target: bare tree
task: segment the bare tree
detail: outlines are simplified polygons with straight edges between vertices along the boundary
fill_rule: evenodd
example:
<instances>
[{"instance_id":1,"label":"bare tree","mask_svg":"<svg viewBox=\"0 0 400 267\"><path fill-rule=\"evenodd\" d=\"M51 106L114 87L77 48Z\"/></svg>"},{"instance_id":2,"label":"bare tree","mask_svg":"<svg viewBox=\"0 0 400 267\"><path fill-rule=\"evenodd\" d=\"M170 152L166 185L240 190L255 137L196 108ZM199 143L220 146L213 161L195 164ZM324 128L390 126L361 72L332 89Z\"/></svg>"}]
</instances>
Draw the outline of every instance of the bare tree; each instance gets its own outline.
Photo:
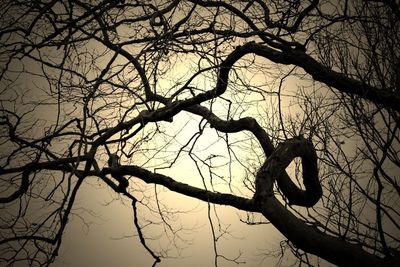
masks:
<instances>
[{"instance_id":1,"label":"bare tree","mask_svg":"<svg viewBox=\"0 0 400 267\"><path fill-rule=\"evenodd\" d=\"M151 213L153 222L162 224L173 246L180 233L174 213L160 196L160 187L207 203L216 267L222 259L240 263L240 258L228 258L217 249L221 230L214 227L218 214L214 205L228 205L243 213L242 221L248 225L270 223L287 238L282 243L281 255L289 251L295 255L300 265L318 265L319 259L343 266L399 266L400 230L399 178L400 160L399 112L400 108L400 6L397 1L333 1L187 0L21 1L1 1L0 51L1 129L0 193L1 215L0 263L9 266L25 263L33 266L50 265L58 255L69 218L80 211L74 209L78 193L88 180L98 179L120 197L131 202L138 239L154 260L155 265L167 256L164 249L153 246L145 227L144 214Z\"/></svg>"}]
</instances>

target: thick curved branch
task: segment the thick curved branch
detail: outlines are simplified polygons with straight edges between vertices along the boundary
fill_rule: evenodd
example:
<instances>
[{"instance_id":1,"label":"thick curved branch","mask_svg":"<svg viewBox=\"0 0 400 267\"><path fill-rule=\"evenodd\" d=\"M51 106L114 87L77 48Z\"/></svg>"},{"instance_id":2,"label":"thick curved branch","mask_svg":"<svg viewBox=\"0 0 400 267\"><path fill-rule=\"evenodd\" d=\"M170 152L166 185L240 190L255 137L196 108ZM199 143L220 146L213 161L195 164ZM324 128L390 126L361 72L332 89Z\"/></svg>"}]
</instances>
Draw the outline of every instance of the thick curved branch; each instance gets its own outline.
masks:
<instances>
[{"instance_id":1,"label":"thick curved branch","mask_svg":"<svg viewBox=\"0 0 400 267\"><path fill-rule=\"evenodd\" d=\"M256 179L256 188L255 201L261 208L262 213L277 229L295 245L305 251L319 256L331 262L340 266L398 266L399 262L397 262L393 259L382 259L363 250L361 246L347 242L341 239L326 234L320 231L315 227L306 224L295 216L274 197L273 190L274 179L278 179L278 184L285 195L295 200L299 196L305 199L311 203L316 203L322 195L322 189L318 180L317 156L311 143L305 139L300 137L288 140L277 147L275 151L266 161L258 173ZM303 168L303 180L306 190L300 190L291 180L285 181L280 180L281 174L295 157L301 157Z\"/></svg>"},{"instance_id":2,"label":"thick curved branch","mask_svg":"<svg viewBox=\"0 0 400 267\"><path fill-rule=\"evenodd\" d=\"M316 164L317 158L313 147L306 141L300 141L304 139L296 139L281 145L282 146L287 146L296 145L295 142L299 145L298 149L305 151L301 152L297 152L297 157L304 153L302 164L303 164L303 169L304 183L306 191L299 188L295 185L285 170L285 165L280 172L279 177L276 179L279 187L287 199L290 205L296 205L306 207L313 207L318 201L322 194L322 189L318 180L318 173L316 169ZM251 131L260 143L267 157L273 158L272 154L275 153L275 156L280 150L275 150L274 146L268 135L263 128L259 125L255 119L248 117L237 120L232 120L226 121L221 119L210 111L210 110L200 105L196 105L186 109L188 111L194 114L201 116L209 122L212 127L219 131L227 133L239 132L245 130ZM296 155L282 155L290 157L289 163ZM291 153L295 153L295 151L291 151Z\"/></svg>"},{"instance_id":3,"label":"thick curved branch","mask_svg":"<svg viewBox=\"0 0 400 267\"><path fill-rule=\"evenodd\" d=\"M339 266L348 266L361 267L376 266L383 267L400 266L399 260L394 258L383 259L377 256L370 254L363 250L361 245L349 243L342 239L330 236L326 233L322 232L315 227L306 224L295 216L274 197L270 197L266 202L261 202L261 210L263 215L288 239L299 248L306 252L319 256L330 262Z\"/></svg>"},{"instance_id":4,"label":"thick curved branch","mask_svg":"<svg viewBox=\"0 0 400 267\"><path fill-rule=\"evenodd\" d=\"M221 95L226 91L229 73L234 63L247 54L254 54L270 60L275 63L283 64L287 65L292 64L302 68L316 80L333 87L342 92L352 95L356 95L363 98L382 105L387 108L400 111L400 96L394 92L368 85L358 80L354 79L330 69L326 67L301 50L297 49L287 48L282 51L276 50L264 45L253 42L250 42L236 48L224 61L221 65L216 86L214 89L182 102L182 106L187 107L194 104L198 104L211 98Z\"/></svg>"},{"instance_id":5,"label":"thick curved branch","mask_svg":"<svg viewBox=\"0 0 400 267\"><path fill-rule=\"evenodd\" d=\"M281 52L260 44L252 42L246 44L246 49L249 53L253 52L255 54L271 60L275 63L286 64L292 64L302 68L315 79L314 80L319 81L340 91L352 95L356 95L362 98L369 100L378 104L382 104L385 108L389 108L400 112L400 98L399 94L383 89L374 87L330 69L326 67L304 52L298 49L287 48Z\"/></svg>"},{"instance_id":6,"label":"thick curved branch","mask_svg":"<svg viewBox=\"0 0 400 267\"><path fill-rule=\"evenodd\" d=\"M255 54L270 60L275 63L283 64L287 65L292 64L302 68L316 80L333 87L342 92L352 95L356 95L360 97L382 105L393 110L400 111L400 96L394 92L379 88L374 87L330 69L326 67L304 52L298 49L293 49L288 47L282 51L276 50L264 45L253 42L250 42L236 48L224 61L221 65L216 88L193 98L185 104L198 104L200 99L204 101L220 95L224 93L227 87L229 73L234 63L247 54Z\"/></svg>"},{"instance_id":7,"label":"thick curved branch","mask_svg":"<svg viewBox=\"0 0 400 267\"><path fill-rule=\"evenodd\" d=\"M149 183L161 185L175 192L201 200L206 202L210 202L215 204L231 206L241 210L254 212L259 211L259 208L255 206L253 200L230 194L221 193L208 191L200 188L194 187L184 183L179 182L165 175L151 172L138 166L130 166L125 165L115 168L104 168L100 174L105 175L109 174L116 175L127 175L136 177L147 183Z\"/></svg>"},{"instance_id":8,"label":"thick curved branch","mask_svg":"<svg viewBox=\"0 0 400 267\"><path fill-rule=\"evenodd\" d=\"M254 118L250 117L241 118L237 120L223 120L218 117L207 108L200 105L194 105L184 109L193 114L198 115L207 120L211 127L221 132L228 133L235 133L247 130L254 134L267 156L268 156L274 151L274 147L272 142L268 135L265 131L258 123Z\"/></svg>"}]
</instances>

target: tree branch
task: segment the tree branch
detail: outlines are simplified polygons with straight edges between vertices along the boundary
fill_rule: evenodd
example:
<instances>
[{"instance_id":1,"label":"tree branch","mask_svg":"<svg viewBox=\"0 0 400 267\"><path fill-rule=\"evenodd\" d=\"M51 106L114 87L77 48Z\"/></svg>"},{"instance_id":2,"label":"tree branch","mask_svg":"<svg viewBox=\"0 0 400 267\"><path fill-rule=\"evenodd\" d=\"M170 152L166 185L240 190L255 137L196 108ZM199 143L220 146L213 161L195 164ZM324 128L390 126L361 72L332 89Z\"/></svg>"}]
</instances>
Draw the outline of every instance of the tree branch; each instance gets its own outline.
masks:
<instances>
[{"instance_id":1,"label":"tree branch","mask_svg":"<svg viewBox=\"0 0 400 267\"><path fill-rule=\"evenodd\" d=\"M123 165L116 168L103 168L100 174L107 175L105 174L122 175L128 175L137 177L145 182L164 186L170 190L188 196L204 201L222 205L232 206L241 210L253 212L255 211L259 211L259 208L255 205L253 200L230 194L214 192L209 191L188 185L184 183L178 182L171 178L165 175L151 172L138 166L131 166Z\"/></svg>"}]
</instances>

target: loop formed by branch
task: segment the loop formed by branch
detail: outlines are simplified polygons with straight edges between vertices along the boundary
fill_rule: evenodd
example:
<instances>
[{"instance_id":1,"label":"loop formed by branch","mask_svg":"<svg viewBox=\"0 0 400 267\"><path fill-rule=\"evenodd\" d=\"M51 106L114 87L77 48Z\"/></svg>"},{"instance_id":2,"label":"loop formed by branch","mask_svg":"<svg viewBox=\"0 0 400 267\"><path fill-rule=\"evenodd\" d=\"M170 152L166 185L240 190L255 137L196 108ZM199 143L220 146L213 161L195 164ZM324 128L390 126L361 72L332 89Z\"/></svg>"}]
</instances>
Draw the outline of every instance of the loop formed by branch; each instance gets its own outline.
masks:
<instances>
[{"instance_id":1,"label":"loop formed by branch","mask_svg":"<svg viewBox=\"0 0 400 267\"><path fill-rule=\"evenodd\" d=\"M301 137L295 137L297 138L290 139L280 144L266 161L257 174L256 179L256 188L255 199L258 200L263 201L267 198L273 196L273 185L276 179L279 188L287 199L290 205L297 205L307 207L311 207L316 204L322 195L322 188L318 179L317 156L314 148L311 142ZM295 157L301 157L302 161L303 177L303 182L305 190L301 189L286 175L281 175L284 173L285 169Z\"/></svg>"}]
</instances>

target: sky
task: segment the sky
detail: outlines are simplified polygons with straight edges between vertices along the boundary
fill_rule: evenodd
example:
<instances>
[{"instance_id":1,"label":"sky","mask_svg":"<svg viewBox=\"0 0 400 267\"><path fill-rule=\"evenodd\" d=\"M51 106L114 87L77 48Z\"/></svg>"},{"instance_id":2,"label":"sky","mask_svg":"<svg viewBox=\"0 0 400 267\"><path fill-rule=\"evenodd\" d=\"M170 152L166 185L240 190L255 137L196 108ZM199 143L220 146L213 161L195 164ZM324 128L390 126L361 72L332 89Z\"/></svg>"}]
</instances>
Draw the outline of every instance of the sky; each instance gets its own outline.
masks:
<instances>
[{"instance_id":1,"label":"sky","mask_svg":"<svg viewBox=\"0 0 400 267\"><path fill-rule=\"evenodd\" d=\"M227 230L217 243L217 251L225 257L234 258L241 255L237 260L243 262L242 266L274 266L280 262L279 251L283 236L269 224L247 225L240 221L246 219L246 213L230 207L209 205L198 200L168 191L159 186L147 185L132 176L130 189L138 199L139 223L143 226L142 230L148 244L156 252L167 248L168 257L162 259L158 267L187 266L214 266L213 234L209 219L209 212L217 235ZM80 191L64 235L59 255L52 266L152 266L153 260L151 256L140 243L133 222L133 212L129 201L112 191L98 178L88 177ZM251 162L257 170L263 160L258 147L253 145L246 135L232 135L230 142L238 141L233 146L239 157L233 164L231 170L227 164L230 160L223 140L211 128L207 128L194 148L196 155L205 160L210 154L218 156L208 161L221 166L219 173L225 180L232 170L233 192L251 197L251 192L242 188L242 180L246 173L239 163L242 159ZM259 122L268 130L277 124L268 120L276 116L276 102L273 96L263 101L258 93L243 93L247 88L237 94L234 88L229 88L225 100L220 99L213 104L213 112L225 115L229 100L241 104L233 108L231 115L236 118L253 115L268 114L264 117L258 116ZM182 113L175 117L173 123L164 123L160 125L165 135L152 141L150 148L162 147L165 136L173 136L172 140L181 146L187 142L197 130L200 121L198 117ZM172 168L157 170L187 184L203 187L202 179L196 173L196 166L187 154L180 159ZM169 69L157 85L159 89L172 88L177 80L186 80L198 59L180 56ZM286 112L285 116L295 116L302 111L298 105L291 102L295 91L303 86L310 86L310 82L299 77L286 79L284 86L283 108ZM26 100L45 97L44 89L46 85L42 77L31 75L21 75L16 85L25 95ZM171 145L160 151L149 150L141 155L139 149L135 156L135 163L139 165L151 159L147 166L156 166L174 158L179 147ZM257 68L244 67L238 73L251 84L266 91L278 88L276 80L268 78L271 74L266 67L264 73L257 73ZM42 135L54 121L56 110L54 105L39 108L32 119L42 119L37 128L32 130ZM178 233L181 240L174 238L167 224L163 224L160 217L155 216L158 206L148 198L153 198L156 190L160 205L167 205L169 210L176 214L164 214L174 229L182 229ZM211 88L215 80L204 75L195 80L194 84L203 89ZM247 57L245 62L255 66L262 66L265 62L257 58ZM29 71L37 71L39 66L25 58L24 67ZM346 140L346 153L355 153L355 140ZM294 262L293 256L286 252L281 262L284 267ZM216 188L221 191L229 188L214 175ZM219 257L218 266L225 267L238 265ZM60 111L63 115L74 108L67 103ZM21 70L22 64L15 62L14 70ZM97 50L90 43L88 51ZM319 266L333 266L323 261ZM114 125L118 121L108 120L109 125ZM290 165L288 172L293 173L294 165ZM107 159L103 158L100 162L102 168ZM129 164L126 158L122 158L123 163ZM149 224L150 220L159 224ZM279 72L278 68L270 72ZM179 249L173 246L175 241ZM29 107L25 104L20 109ZM205 176L209 175L202 169ZM126 63L122 60L116 63ZM167 207L161 206L164 211ZM212 186L208 181L207 186Z\"/></svg>"},{"instance_id":2,"label":"sky","mask_svg":"<svg viewBox=\"0 0 400 267\"><path fill-rule=\"evenodd\" d=\"M151 266L153 261L151 256L140 243L133 222L133 213L129 202L111 190L96 177L88 177L81 188L63 238L59 254L52 266ZM146 225L149 219L157 220L146 207L146 202L138 205L139 215L139 223L146 226L143 230L149 246L156 249L169 248L168 255L157 266L163 267L176 266L214 266L214 251L211 228L208 216L208 204L201 201L165 190L158 186L160 204L166 204L172 211L178 211L177 217L173 216L171 225L184 228L178 235L185 241L177 241L178 250L169 244L174 241L167 228L169 240L165 237L163 225ZM280 262L279 256L280 244L284 237L269 224L247 225L239 220L246 220L246 213L230 207L211 205L211 215L216 233L219 234L218 227L227 232L219 240L217 244L218 253L225 257L233 259L240 256L237 260L243 266L273 266ZM228 159L225 142L211 129L206 127L194 150L198 156L206 158L210 155L219 155L212 160L214 164L221 165L223 175L226 180L228 171L226 164ZM200 121L198 117L181 112L174 119L173 123L167 124L164 129L167 135L174 136L174 141L179 145L186 144L198 127ZM196 166L188 156L183 156L173 168L158 171L184 182L201 187L203 182L196 173ZM188 77L190 59L178 61L159 82L160 87L171 88L175 79ZM25 97L31 100L46 96L41 89L44 82L41 77L20 75L19 82L21 88L29 88ZM256 93L245 96L251 101L235 111L232 115L238 117L251 116L268 108L267 102L260 102L260 95ZM256 154L247 154L251 142L247 139L247 135L239 134L230 136L230 142L238 141L235 148L239 156L247 156L242 160L252 160L257 168L263 160ZM42 106L34 112L34 118L43 120L44 127L36 129L41 135L48 125L54 123L55 106ZM233 190L251 197L251 193L241 188L245 172L236 161L232 166ZM145 184L132 177L130 189L142 188L146 193L137 192L138 196L149 197L154 192L154 186ZM164 160L163 156L174 157L179 146L170 146L162 153L157 154L157 159L148 164L155 166ZM253 85L268 85L265 75L247 71L244 78L251 79ZM213 112L225 114L227 101L221 100L213 104ZM198 86L206 88L212 86L210 79L200 79L196 82ZM237 264L219 257L218 266L237 266ZM283 266L294 262L290 253L285 253L282 262ZM283 100L288 112L299 112L298 108L292 104ZM23 66L31 71L37 68L36 64L28 60ZM215 187L219 190L228 190L224 183L216 179ZM286 85L289 89L297 87L298 80L293 79ZM153 146L163 145L162 139L153 139ZM147 155L141 159L144 163L152 155ZM236 93L237 101L241 96ZM321 266L330 266L323 262ZM67 109L61 109L61 113L65 112ZM154 209L154 202L150 205ZM17 63L15 69L19 68Z\"/></svg>"}]
</instances>

